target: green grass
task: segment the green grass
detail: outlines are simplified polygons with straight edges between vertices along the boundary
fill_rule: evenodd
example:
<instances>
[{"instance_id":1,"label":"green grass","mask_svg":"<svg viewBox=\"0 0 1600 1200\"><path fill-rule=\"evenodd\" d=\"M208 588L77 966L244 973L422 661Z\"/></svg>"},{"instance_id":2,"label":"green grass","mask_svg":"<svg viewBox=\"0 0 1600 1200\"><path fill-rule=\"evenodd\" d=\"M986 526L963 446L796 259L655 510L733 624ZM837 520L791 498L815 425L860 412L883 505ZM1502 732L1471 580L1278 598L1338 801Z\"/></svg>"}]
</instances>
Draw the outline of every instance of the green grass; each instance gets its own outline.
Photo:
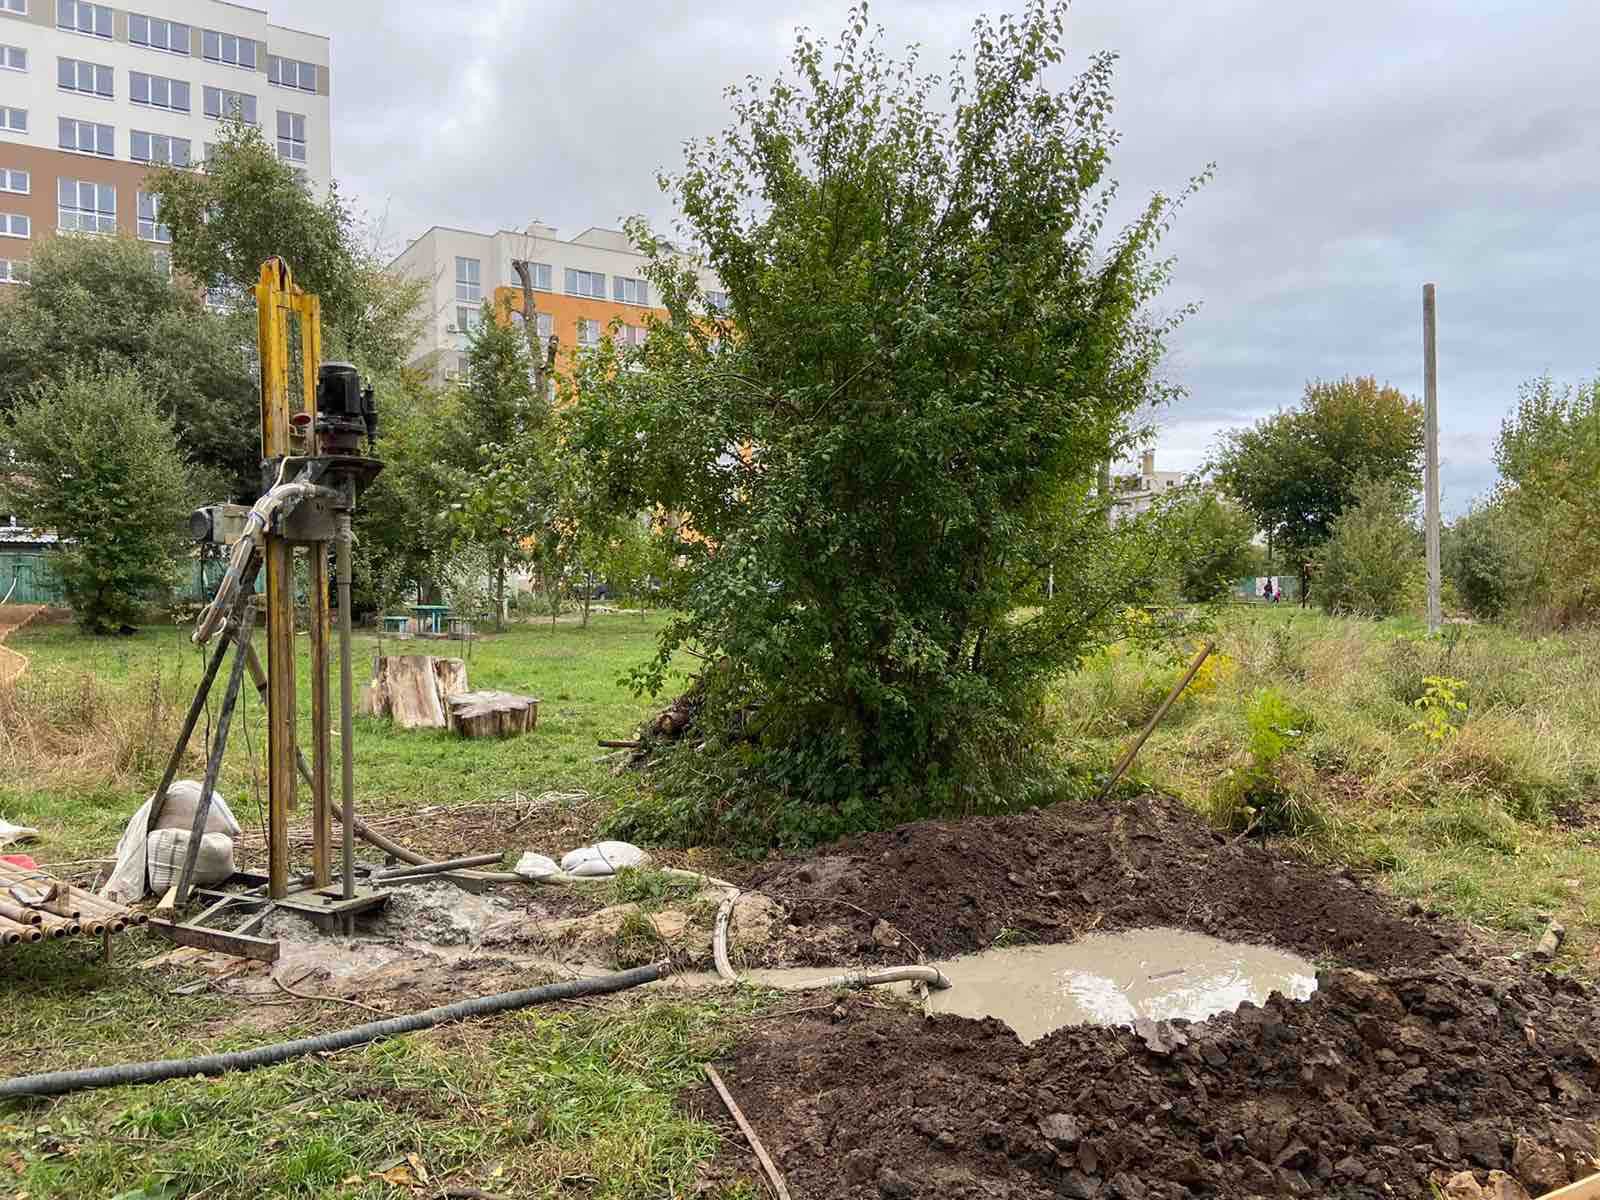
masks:
<instances>
[{"instance_id":1,"label":"green grass","mask_svg":"<svg viewBox=\"0 0 1600 1200\"><path fill-rule=\"evenodd\" d=\"M434 1195L441 1180L515 1197L686 1195L694 1188L696 1167L720 1145L715 1128L686 1116L676 1098L730 1042L741 1016L764 1002L748 995L673 1002L641 993L591 1006L542 1009L433 1031L244 1075L84 1093L51 1102L0 1105L0 1195L139 1198L388 1197L409 1193L381 1176L423 1167ZM28 850L44 863L62 863L109 854L128 816L154 785L203 664L181 629L156 627L118 641L87 639L66 625L35 625L7 643L31 658L0 742L0 815L44 832ZM536 731L508 742L464 741L446 733L398 732L382 721L358 720L358 806L369 816L520 792L590 791L601 805L628 782L594 761L599 737L628 736L653 706L619 686L625 671L650 655L661 619L598 615L587 631L567 622L529 624L476 642L468 665L471 685L523 692L543 699ZM124 934L115 965L101 966L86 943L53 943L0 957L0 1037L7 1075L247 1048L365 1021L369 1015L343 1006L179 992L199 976L172 968L142 969L137 962L170 947L154 938ZM256 820L254 776L263 758L263 713L250 692L226 759L221 788L247 826ZM680 895L681 883L649 870L629 873L608 885L618 896L653 908ZM460 645L389 641L388 652L460 653ZM648 959L658 947L643 917L627 944ZM358 682L378 639L357 638ZM732 1200L757 1194L737 1183L712 1194ZM200 771L199 736L185 774ZM302 715L310 706L307 680L301 672Z\"/></svg>"},{"instance_id":2,"label":"green grass","mask_svg":"<svg viewBox=\"0 0 1600 1200\"><path fill-rule=\"evenodd\" d=\"M30 668L16 687L17 707L48 727L54 745L36 750L15 730L0 737L0 816L44 830L40 861L68 861L109 853L133 808L153 790L204 665L183 628L154 626L126 639L90 639L66 624L34 625L9 639L9 647L30 657ZM445 731L398 732L385 720L357 718L357 810L368 815L491 798L513 792L587 791L604 801L630 785L596 762L598 738L628 737L653 707L619 683L627 671L650 656L663 618L597 614L588 629L537 622L475 641L467 665L470 685L530 694L541 699L536 732L520 739L465 741ZM259 824L258 795L264 797L265 713L247 682L224 765L220 789L244 824ZM367 680L379 639L365 633L356 636L353 654L358 692ZM390 640L382 642L384 652L460 655L461 644ZM309 681L304 658L297 676L302 744L310 744ZM197 779L202 769L203 720L184 773ZM225 675L213 689L212 718L220 708Z\"/></svg>"},{"instance_id":3,"label":"green grass","mask_svg":"<svg viewBox=\"0 0 1600 1200\"><path fill-rule=\"evenodd\" d=\"M1594 974L1600 925L1600 676L1600 633L1534 637L1487 625L1462 628L1432 640L1416 622L1333 619L1314 612L1250 606L1229 611L1216 633L1220 654L1143 748L1132 773L1137 783L1169 790L1223 822L1230 818L1220 780L1248 765L1249 707L1265 689L1277 689L1306 719L1273 772L1305 835L1289 843L1318 857L1371 871L1396 894L1514 935L1538 934L1551 914L1565 921L1572 936L1564 962ZM1060 685L1055 700L1063 739L1072 754L1108 762L1147 718L1183 669L1177 658L1112 650ZM1464 679L1468 710L1452 735L1437 744L1413 728L1427 675Z\"/></svg>"}]
</instances>

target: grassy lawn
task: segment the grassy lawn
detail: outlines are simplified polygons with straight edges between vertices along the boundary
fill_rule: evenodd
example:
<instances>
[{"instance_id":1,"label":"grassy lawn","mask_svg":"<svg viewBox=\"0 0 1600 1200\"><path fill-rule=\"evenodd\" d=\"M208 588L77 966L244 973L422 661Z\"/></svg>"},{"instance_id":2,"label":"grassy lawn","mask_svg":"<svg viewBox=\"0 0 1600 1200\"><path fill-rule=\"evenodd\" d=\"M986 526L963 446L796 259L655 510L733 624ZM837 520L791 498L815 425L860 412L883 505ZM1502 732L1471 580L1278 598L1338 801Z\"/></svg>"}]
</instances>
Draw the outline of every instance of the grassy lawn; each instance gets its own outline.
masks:
<instances>
[{"instance_id":1,"label":"grassy lawn","mask_svg":"<svg viewBox=\"0 0 1600 1200\"><path fill-rule=\"evenodd\" d=\"M1552 914L1569 927L1567 965L1600 974L1600 651L1600 633L1532 637L1492 627L1459 627L1434 640L1415 622L1335 619L1289 607L1245 606L1228 611L1215 634L1220 653L1145 746L1132 772L1141 781L1177 794L1226 825L1227 798L1219 794L1229 772L1248 767L1251 702L1273 688L1294 714L1288 745L1275 771L1298 849L1369 872L1394 893L1500 931L1537 936ZM1141 726L1184 667L1169 657L1112 650L1060 685L1057 694L1062 735L1073 754L1110 757ZM1441 741L1415 728L1428 676L1457 679L1467 708Z\"/></svg>"},{"instance_id":2,"label":"grassy lawn","mask_svg":"<svg viewBox=\"0 0 1600 1200\"><path fill-rule=\"evenodd\" d=\"M156 783L205 664L183 628L154 626L126 639L89 639L67 624L34 624L9 639L7 646L30 657L30 669L1 703L6 719L0 742L0 815L46 833L35 857L54 864L110 853L128 817ZM663 617L601 614L585 630L570 622L524 624L474 641L467 664L470 685L534 695L542 700L536 733L522 739L465 741L447 732L398 732L385 720L357 718L357 811L370 816L517 793L589 792L601 802L622 785L597 758L597 738L628 737L652 707L619 684L626 671L650 656ZM259 824L265 789L265 714L247 681L225 760L220 789L244 825ZM381 643L385 653L463 654L462 644L389 640ZM370 678L369 662L380 645L374 634L360 633L354 643L357 690ZM304 658L297 676L302 744L309 745L309 684ZM198 779L203 771L204 719L183 773ZM212 691L211 715L220 707L225 674ZM255 638L264 662L264 635Z\"/></svg>"},{"instance_id":3,"label":"grassy lawn","mask_svg":"<svg viewBox=\"0 0 1600 1200\"><path fill-rule=\"evenodd\" d=\"M393 1197L428 1178L420 1194L438 1195L440 1182L511 1196L669 1197L692 1191L696 1167L721 1141L715 1127L685 1117L674 1101L762 1001L752 997L668 1001L637 994L445 1028L246 1075L81 1094L48 1104L0 1105L0 1195L155 1198ZM4 698L0 815L44 832L28 849L41 863L65 864L109 854L129 814L155 784L203 665L184 630L160 626L118 641L86 639L68 624L32 625L7 643L30 658L29 671ZM534 734L505 742L463 741L447 733L397 733L384 721L359 719L358 809L374 816L519 792L590 792L596 812L626 783L595 762L599 737L626 737L652 708L617 682L652 651L661 618L598 614L588 629L539 622L481 638L470 650L470 683L539 696L543 702ZM201 977L175 968L140 969L137 962L168 947L156 939L124 937L115 966L102 968L86 944L54 944L0 958L0 1043L10 1050L6 1074L248 1048L373 1019L352 1007L290 1001L251 1004L187 987ZM257 820L255 778L263 766L264 714L249 688L225 762L222 789L247 827ZM460 646L388 640L386 651L460 653ZM358 684L378 639L357 637ZM754 1193L737 1184L712 1193L732 1199ZM307 683L302 673L302 730L309 730ZM186 774L202 770L198 736Z\"/></svg>"}]
</instances>

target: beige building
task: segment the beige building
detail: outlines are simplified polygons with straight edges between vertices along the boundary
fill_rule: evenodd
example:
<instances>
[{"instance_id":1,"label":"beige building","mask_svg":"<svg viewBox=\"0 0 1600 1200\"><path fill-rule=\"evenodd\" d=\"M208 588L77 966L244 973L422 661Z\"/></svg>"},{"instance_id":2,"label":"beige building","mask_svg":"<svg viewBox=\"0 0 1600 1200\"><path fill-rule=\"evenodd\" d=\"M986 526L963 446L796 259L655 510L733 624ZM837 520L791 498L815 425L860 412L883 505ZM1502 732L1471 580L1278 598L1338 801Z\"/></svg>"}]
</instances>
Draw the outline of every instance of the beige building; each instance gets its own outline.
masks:
<instances>
[{"instance_id":1,"label":"beige building","mask_svg":"<svg viewBox=\"0 0 1600 1200\"><path fill-rule=\"evenodd\" d=\"M216 0L130 0L131 7L67 0L0 0L0 286L23 282L37 240L56 232L128 235L147 241L159 257L170 240L152 196L141 189L147 169L155 164L201 165L223 119L235 115L255 125L314 190L324 191L332 176L330 39L270 23L266 9Z\"/></svg>"},{"instance_id":2,"label":"beige building","mask_svg":"<svg viewBox=\"0 0 1600 1200\"><path fill-rule=\"evenodd\" d=\"M1187 476L1181 472L1156 470L1154 449L1146 449L1141 456L1138 474L1112 475L1112 521L1118 522L1140 515L1150 508L1158 496L1167 491L1180 487L1186 482Z\"/></svg>"}]
</instances>

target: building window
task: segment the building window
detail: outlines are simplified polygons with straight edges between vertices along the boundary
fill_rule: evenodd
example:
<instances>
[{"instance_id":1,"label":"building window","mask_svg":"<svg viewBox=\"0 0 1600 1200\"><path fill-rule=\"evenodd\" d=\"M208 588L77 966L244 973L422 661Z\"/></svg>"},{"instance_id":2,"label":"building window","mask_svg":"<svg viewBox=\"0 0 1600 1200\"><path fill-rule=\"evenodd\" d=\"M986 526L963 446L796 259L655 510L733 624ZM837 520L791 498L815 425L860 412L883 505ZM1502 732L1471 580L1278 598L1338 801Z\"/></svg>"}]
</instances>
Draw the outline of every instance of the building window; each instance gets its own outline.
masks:
<instances>
[{"instance_id":1,"label":"building window","mask_svg":"<svg viewBox=\"0 0 1600 1200\"><path fill-rule=\"evenodd\" d=\"M476 304L481 300L481 260L457 256L455 260L455 297L457 301L464 301Z\"/></svg>"},{"instance_id":2,"label":"building window","mask_svg":"<svg viewBox=\"0 0 1600 1200\"><path fill-rule=\"evenodd\" d=\"M137 195L138 218L137 223L137 236L143 240L169 244L172 240L170 229L159 221L160 197L156 194L139 191Z\"/></svg>"},{"instance_id":3,"label":"building window","mask_svg":"<svg viewBox=\"0 0 1600 1200\"><path fill-rule=\"evenodd\" d=\"M26 72L28 68L27 48L8 45L0 45L0 69L4 69L22 72Z\"/></svg>"},{"instance_id":4,"label":"building window","mask_svg":"<svg viewBox=\"0 0 1600 1200\"><path fill-rule=\"evenodd\" d=\"M304 163L307 155L306 138L306 118L302 115L280 111L277 114L277 150L280 158L291 162Z\"/></svg>"},{"instance_id":5,"label":"building window","mask_svg":"<svg viewBox=\"0 0 1600 1200\"><path fill-rule=\"evenodd\" d=\"M0 130L26 133L28 129L28 110L12 107L0 106Z\"/></svg>"},{"instance_id":6,"label":"building window","mask_svg":"<svg viewBox=\"0 0 1600 1200\"><path fill-rule=\"evenodd\" d=\"M553 289L552 277L553 273L552 265L547 263L529 262L530 274L532 286L535 290L549 291ZM520 282L520 278L513 264L509 271L509 277Z\"/></svg>"},{"instance_id":7,"label":"building window","mask_svg":"<svg viewBox=\"0 0 1600 1200\"><path fill-rule=\"evenodd\" d=\"M57 22L58 28L110 39L113 35L112 9L107 6L83 2L83 0L57 0Z\"/></svg>"},{"instance_id":8,"label":"building window","mask_svg":"<svg viewBox=\"0 0 1600 1200\"><path fill-rule=\"evenodd\" d=\"M268 82L278 86L293 88L312 93L317 91L317 68L315 64L272 55L268 55Z\"/></svg>"},{"instance_id":9,"label":"building window","mask_svg":"<svg viewBox=\"0 0 1600 1200\"><path fill-rule=\"evenodd\" d=\"M186 167L192 164L191 150L192 144L189 139L140 131L132 131L130 141L130 157L136 161Z\"/></svg>"},{"instance_id":10,"label":"building window","mask_svg":"<svg viewBox=\"0 0 1600 1200\"><path fill-rule=\"evenodd\" d=\"M26 214L0 212L0 236L26 239L31 237L31 224L30 219Z\"/></svg>"},{"instance_id":11,"label":"building window","mask_svg":"<svg viewBox=\"0 0 1600 1200\"><path fill-rule=\"evenodd\" d=\"M165 278L169 280L172 278L172 268L171 251L161 248L152 248L152 259L157 271Z\"/></svg>"},{"instance_id":12,"label":"building window","mask_svg":"<svg viewBox=\"0 0 1600 1200\"><path fill-rule=\"evenodd\" d=\"M602 299L606 299L605 282L606 276L602 273L585 271L568 268L565 272L565 290L567 294Z\"/></svg>"},{"instance_id":13,"label":"building window","mask_svg":"<svg viewBox=\"0 0 1600 1200\"><path fill-rule=\"evenodd\" d=\"M28 12L28 0L0 0L0 12L6 12L26 16Z\"/></svg>"},{"instance_id":14,"label":"building window","mask_svg":"<svg viewBox=\"0 0 1600 1200\"><path fill-rule=\"evenodd\" d=\"M619 332L618 339L619 343L630 346L642 346L647 339L648 333L647 328L631 325L624 325Z\"/></svg>"},{"instance_id":15,"label":"building window","mask_svg":"<svg viewBox=\"0 0 1600 1200\"><path fill-rule=\"evenodd\" d=\"M257 101L255 95L207 86L203 88L204 115L215 119L236 118L252 125L257 124Z\"/></svg>"},{"instance_id":16,"label":"building window","mask_svg":"<svg viewBox=\"0 0 1600 1200\"><path fill-rule=\"evenodd\" d=\"M95 154L106 157L113 157L115 153L115 139L113 126L66 118L60 118L58 122L60 148L77 152Z\"/></svg>"},{"instance_id":17,"label":"building window","mask_svg":"<svg viewBox=\"0 0 1600 1200\"><path fill-rule=\"evenodd\" d=\"M18 194L27 195L31 193L31 181L30 174L27 170L7 169L0 169L0 192L7 192Z\"/></svg>"},{"instance_id":18,"label":"building window","mask_svg":"<svg viewBox=\"0 0 1600 1200\"><path fill-rule=\"evenodd\" d=\"M110 67L68 58L58 58L58 86L66 91L112 99L114 95L113 71Z\"/></svg>"},{"instance_id":19,"label":"building window","mask_svg":"<svg viewBox=\"0 0 1600 1200\"><path fill-rule=\"evenodd\" d=\"M580 346L593 346L599 344L600 338L600 322L596 319L579 319L577 323L577 341Z\"/></svg>"},{"instance_id":20,"label":"building window","mask_svg":"<svg viewBox=\"0 0 1600 1200\"><path fill-rule=\"evenodd\" d=\"M646 280L616 275L613 279L613 300L625 303L644 306L649 305L649 289Z\"/></svg>"},{"instance_id":21,"label":"building window","mask_svg":"<svg viewBox=\"0 0 1600 1200\"><path fill-rule=\"evenodd\" d=\"M224 63L254 70L256 64L256 42L252 39L205 29L202 35L203 57L209 61Z\"/></svg>"},{"instance_id":22,"label":"building window","mask_svg":"<svg viewBox=\"0 0 1600 1200\"><path fill-rule=\"evenodd\" d=\"M191 111L191 95L189 82L137 72L130 72L130 98L133 103L165 110L187 113Z\"/></svg>"},{"instance_id":23,"label":"building window","mask_svg":"<svg viewBox=\"0 0 1600 1200\"><path fill-rule=\"evenodd\" d=\"M204 295L204 304L209 309L220 312L230 312L242 297L242 292L232 284L224 284L207 289Z\"/></svg>"},{"instance_id":24,"label":"building window","mask_svg":"<svg viewBox=\"0 0 1600 1200\"><path fill-rule=\"evenodd\" d=\"M721 291L709 290L704 293L705 302L708 309L715 313L726 313L729 308L729 300L728 293Z\"/></svg>"},{"instance_id":25,"label":"building window","mask_svg":"<svg viewBox=\"0 0 1600 1200\"><path fill-rule=\"evenodd\" d=\"M191 53L191 30L188 24L135 14L129 14L129 39L132 44L186 56Z\"/></svg>"},{"instance_id":26,"label":"building window","mask_svg":"<svg viewBox=\"0 0 1600 1200\"><path fill-rule=\"evenodd\" d=\"M464 383L468 382L470 377L470 361L467 355L457 355L455 361L455 371L449 378L458 379Z\"/></svg>"},{"instance_id":27,"label":"building window","mask_svg":"<svg viewBox=\"0 0 1600 1200\"><path fill-rule=\"evenodd\" d=\"M477 331L481 324L482 316L481 309L465 305L461 305L456 308L455 332L462 335L468 335Z\"/></svg>"},{"instance_id":28,"label":"building window","mask_svg":"<svg viewBox=\"0 0 1600 1200\"><path fill-rule=\"evenodd\" d=\"M106 184L63 178L58 180L58 228L63 231L115 234L116 230L116 194L114 186Z\"/></svg>"},{"instance_id":29,"label":"building window","mask_svg":"<svg viewBox=\"0 0 1600 1200\"><path fill-rule=\"evenodd\" d=\"M28 282L29 276L29 266L28 262L21 260L0 259L0 284L24 284Z\"/></svg>"}]
</instances>

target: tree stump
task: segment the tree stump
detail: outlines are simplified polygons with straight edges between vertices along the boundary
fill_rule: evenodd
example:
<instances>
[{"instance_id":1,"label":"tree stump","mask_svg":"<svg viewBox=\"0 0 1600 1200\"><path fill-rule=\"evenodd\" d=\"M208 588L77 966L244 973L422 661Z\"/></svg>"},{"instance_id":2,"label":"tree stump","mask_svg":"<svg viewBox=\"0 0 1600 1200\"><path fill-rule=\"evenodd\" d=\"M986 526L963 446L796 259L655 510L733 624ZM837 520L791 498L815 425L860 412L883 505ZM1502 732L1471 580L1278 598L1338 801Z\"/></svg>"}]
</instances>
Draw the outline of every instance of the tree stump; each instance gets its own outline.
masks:
<instances>
[{"instance_id":1,"label":"tree stump","mask_svg":"<svg viewBox=\"0 0 1600 1200\"><path fill-rule=\"evenodd\" d=\"M534 698L498 691L485 690L463 693L450 697L448 703L451 725L459 735L465 738L510 737L529 732L535 728L539 701Z\"/></svg>"},{"instance_id":2,"label":"tree stump","mask_svg":"<svg viewBox=\"0 0 1600 1200\"><path fill-rule=\"evenodd\" d=\"M361 707L363 713L374 716L388 716L402 729L444 729L450 726L447 704L451 697L464 693L468 687L465 663L461 659L416 655L385 655L374 657L372 681L364 692Z\"/></svg>"}]
</instances>

